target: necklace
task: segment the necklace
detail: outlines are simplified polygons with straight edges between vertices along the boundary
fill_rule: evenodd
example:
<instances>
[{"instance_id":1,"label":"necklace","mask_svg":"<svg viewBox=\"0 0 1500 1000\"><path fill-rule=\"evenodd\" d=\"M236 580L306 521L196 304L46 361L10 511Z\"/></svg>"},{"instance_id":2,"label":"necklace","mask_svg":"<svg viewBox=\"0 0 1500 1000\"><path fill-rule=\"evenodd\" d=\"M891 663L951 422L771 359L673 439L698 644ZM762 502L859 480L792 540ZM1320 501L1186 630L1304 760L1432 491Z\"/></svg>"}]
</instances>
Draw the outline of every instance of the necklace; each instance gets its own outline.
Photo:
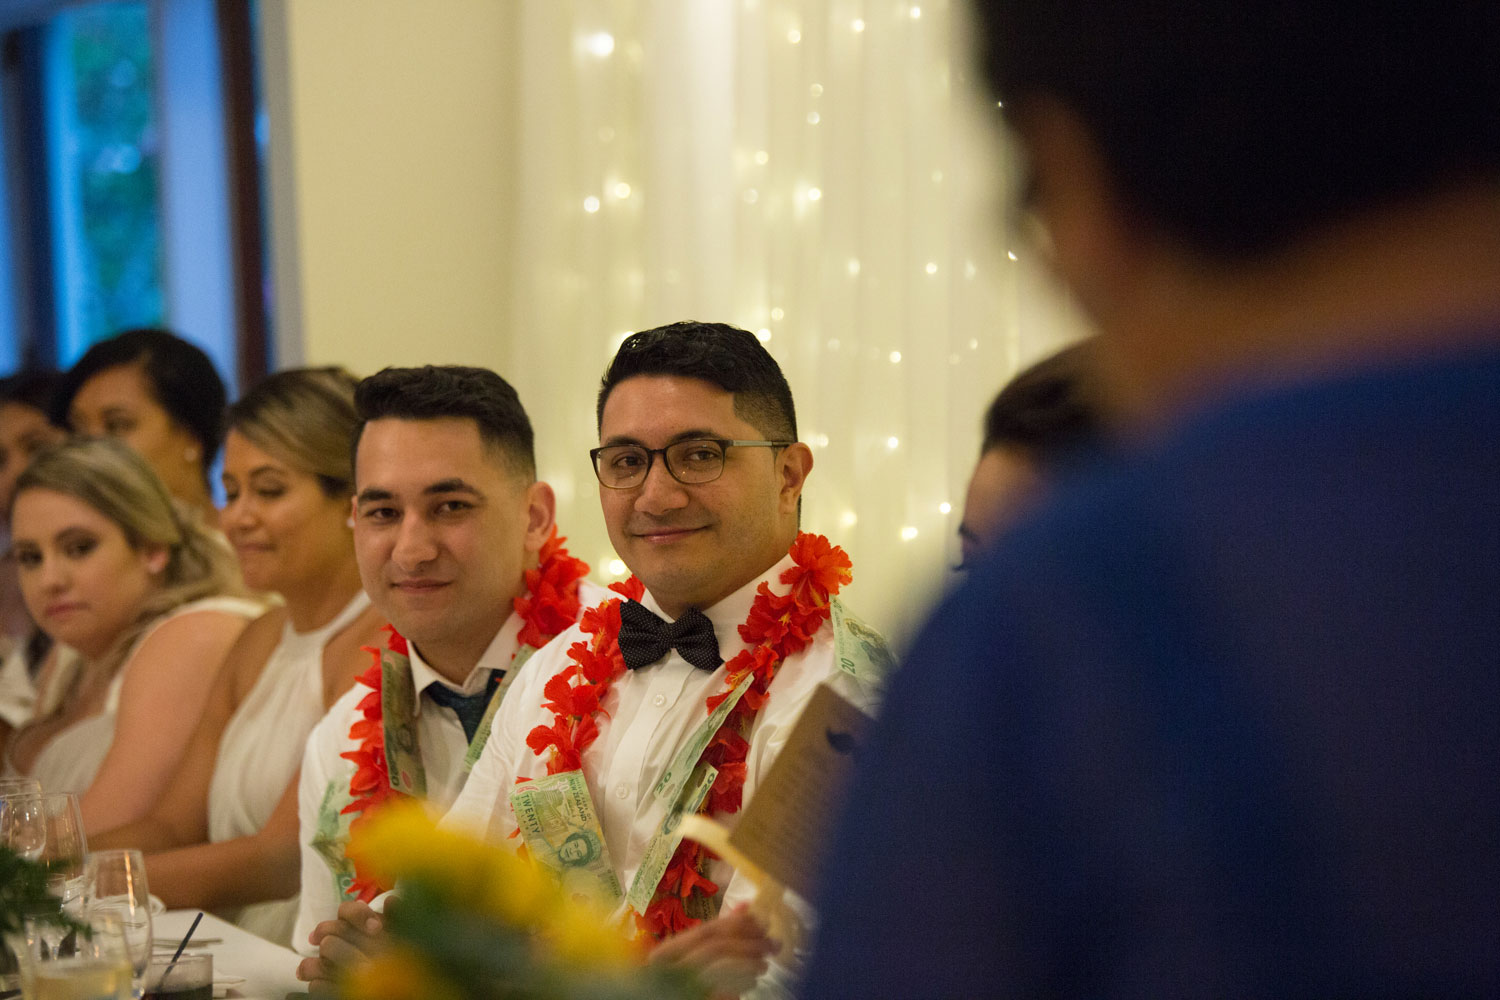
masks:
<instances>
[{"instance_id":1,"label":"necklace","mask_svg":"<svg viewBox=\"0 0 1500 1000\"><path fill-rule=\"evenodd\" d=\"M737 813L742 804L750 732L781 662L802 650L831 615L830 599L852 580L852 564L844 551L821 536L800 532L789 551L794 565L781 574L780 581L791 586L786 595L772 594L766 581L759 584L746 621L738 629L748 647L725 664L724 688L704 700L710 714L749 677L750 683L704 748L697 763L710 765L718 771L700 811L706 815ZM600 735L596 719L613 684L627 670L618 646L621 598L637 600L644 594L644 585L635 577L610 587L621 595L583 613L578 626L591 639L571 645L568 664L545 684L543 707L553 715L553 724L534 727L527 738L528 747L538 756L545 756L548 775L582 769L582 756ZM687 909L703 912L719 887L700 872L716 856L695 842L683 840L673 854L644 914L637 914L637 928L659 940L700 922Z\"/></svg>"},{"instance_id":2,"label":"necklace","mask_svg":"<svg viewBox=\"0 0 1500 1000\"><path fill-rule=\"evenodd\" d=\"M348 828L351 837L389 802L408 797L392 786L387 754L382 704L382 650L366 647L374 662L355 682L370 689L357 704L359 716L348 732L356 748L340 755L356 765L349 784L351 802L340 811L353 816ZM588 573L587 563L570 556L555 528L539 553L538 567L524 571L525 591L513 600L513 610L523 620L512 664L522 649L536 650L575 622L581 604L578 597L579 581ZM348 890L351 896L367 902L391 888L364 870L354 857L349 858L356 874ZM409 643L392 625L386 624L386 651L404 660L409 660Z\"/></svg>"}]
</instances>

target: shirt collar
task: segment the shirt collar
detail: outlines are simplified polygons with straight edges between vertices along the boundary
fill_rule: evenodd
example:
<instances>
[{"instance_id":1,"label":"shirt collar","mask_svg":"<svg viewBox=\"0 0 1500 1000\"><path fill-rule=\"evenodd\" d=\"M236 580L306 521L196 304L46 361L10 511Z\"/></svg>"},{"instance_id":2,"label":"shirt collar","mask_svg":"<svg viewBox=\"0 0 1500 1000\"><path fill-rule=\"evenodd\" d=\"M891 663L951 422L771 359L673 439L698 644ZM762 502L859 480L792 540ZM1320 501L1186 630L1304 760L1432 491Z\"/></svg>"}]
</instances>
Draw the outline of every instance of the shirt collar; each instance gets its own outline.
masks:
<instances>
[{"instance_id":1,"label":"shirt collar","mask_svg":"<svg viewBox=\"0 0 1500 1000\"><path fill-rule=\"evenodd\" d=\"M437 672L424 661L415 643L409 643L409 656L414 694L414 702L420 715L424 699L419 697L429 684L436 682L462 695L471 695L481 692L488 680L490 671L507 669L516 651L518 637L523 624L519 615L512 613L507 618L466 678L462 686L457 686Z\"/></svg>"},{"instance_id":2,"label":"shirt collar","mask_svg":"<svg viewBox=\"0 0 1500 1000\"><path fill-rule=\"evenodd\" d=\"M726 661L747 646L739 634L739 627L745 623L760 584L766 582L772 593L783 596L789 589L780 579L782 573L795 565L789 553L756 578L710 607L702 610L712 623L722 658ZM640 603L665 620L671 620L648 590L644 593Z\"/></svg>"}]
</instances>

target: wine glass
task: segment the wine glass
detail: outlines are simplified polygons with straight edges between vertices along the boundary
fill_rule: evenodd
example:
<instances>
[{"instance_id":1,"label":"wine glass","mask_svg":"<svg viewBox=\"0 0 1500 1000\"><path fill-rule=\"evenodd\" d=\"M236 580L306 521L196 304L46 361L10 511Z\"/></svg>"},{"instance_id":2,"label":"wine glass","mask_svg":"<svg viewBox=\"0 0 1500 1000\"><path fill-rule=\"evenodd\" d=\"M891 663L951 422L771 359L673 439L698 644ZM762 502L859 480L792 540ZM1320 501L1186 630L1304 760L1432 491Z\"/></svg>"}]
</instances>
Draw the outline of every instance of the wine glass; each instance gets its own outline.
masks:
<instances>
[{"instance_id":1,"label":"wine glass","mask_svg":"<svg viewBox=\"0 0 1500 1000\"><path fill-rule=\"evenodd\" d=\"M86 839L77 796L72 793L45 793L40 795L17 794L6 797L0 815L0 831L7 845L19 855L48 864L52 875L50 887L61 899L65 907L71 909L81 905L84 857L86 853Z\"/></svg>"},{"instance_id":2,"label":"wine glass","mask_svg":"<svg viewBox=\"0 0 1500 1000\"><path fill-rule=\"evenodd\" d=\"M14 796L40 796L41 784L37 779L25 777L0 777L0 843L31 861L39 856L45 844L45 830L40 823L34 824L30 830L17 829L14 839L8 832L10 821L9 799ZM13 995L19 988L19 970L18 959L10 945L9 935L0 947L0 996Z\"/></svg>"},{"instance_id":3,"label":"wine glass","mask_svg":"<svg viewBox=\"0 0 1500 1000\"><path fill-rule=\"evenodd\" d=\"M0 839L17 854L28 860L38 860L46 847L46 822L39 782L33 782L29 785L17 785L0 795Z\"/></svg>"},{"instance_id":4,"label":"wine glass","mask_svg":"<svg viewBox=\"0 0 1500 1000\"><path fill-rule=\"evenodd\" d=\"M0 799L12 794L41 794L41 783L38 779L24 776L0 776Z\"/></svg>"},{"instance_id":5,"label":"wine glass","mask_svg":"<svg viewBox=\"0 0 1500 1000\"><path fill-rule=\"evenodd\" d=\"M85 912L74 919L83 925L81 930L67 930L53 921L40 918L26 918L21 936L17 943L21 956L21 977L24 996L38 1000L132 1000L132 979L128 948L120 922L109 914Z\"/></svg>"},{"instance_id":6,"label":"wine glass","mask_svg":"<svg viewBox=\"0 0 1500 1000\"><path fill-rule=\"evenodd\" d=\"M95 852L88 854L84 876L86 913L111 916L120 923L133 972L132 987L134 997L140 997L143 992L143 977L152 954L152 927L149 893L143 857L141 851L120 849Z\"/></svg>"}]
</instances>

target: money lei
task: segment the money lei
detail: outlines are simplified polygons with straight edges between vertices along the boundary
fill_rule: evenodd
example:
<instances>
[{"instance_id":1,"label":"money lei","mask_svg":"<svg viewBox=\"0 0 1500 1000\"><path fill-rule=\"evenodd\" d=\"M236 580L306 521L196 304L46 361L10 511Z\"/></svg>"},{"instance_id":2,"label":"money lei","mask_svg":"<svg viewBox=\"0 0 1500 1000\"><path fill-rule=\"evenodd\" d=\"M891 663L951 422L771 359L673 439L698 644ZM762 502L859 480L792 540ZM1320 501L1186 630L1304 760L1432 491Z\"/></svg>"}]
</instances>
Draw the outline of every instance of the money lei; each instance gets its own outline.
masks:
<instances>
[{"instance_id":1,"label":"money lei","mask_svg":"<svg viewBox=\"0 0 1500 1000\"><path fill-rule=\"evenodd\" d=\"M538 568L525 571L525 591L513 600L513 610L523 619L514 656L524 648L537 649L576 621L580 607L578 584L590 569L586 563L570 555L555 527L540 551ZM356 680L371 690L357 705L361 716L351 727L349 734L357 748L339 755L356 765L348 787L352 801L340 813L354 815L348 827L351 836L388 802L406 797L392 786L385 749L385 729L382 714L382 676L381 651L372 647L363 647L374 659L372 666ZM350 896L367 902L391 888L354 863L355 875L347 890ZM402 657L409 657L408 641L391 625L386 625L388 651Z\"/></svg>"},{"instance_id":2,"label":"money lei","mask_svg":"<svg viewBox=\"0 0 1500 1000\"><path fill-rule=\"evenodd\" d=\"M800 533L789 549L794 565L782 573L780 581L791 586L787 595L774 595L765 581L760 584L745 623L738 630L747 647L725 665L725 689L705 700L710 714L749 676L754 677L697 759L718 771L699 811L707 815L737 813L742 803L749 743L747 737L782 660L803 650L831 615L830 600L852 580L852 564L843 550L817 534ZM549 776L582 769L582 755L599 736L596 718L611 687L627 668L616 644L620 625L620 598L614 598L584 613L578 625L591 641L574 643L567 652L571 663L546 683L544 708L553 713L553 725L536 726L527 737L528 745L537 756L546 755ZM660 940L698 923L720 888L700 872L713 855L694 841L683 840L674 852L644 914L637 914L638 929ZM633 578L611 587L625 598L638 600L645 592L640 580Z\"/></svg>"}]
</instances>

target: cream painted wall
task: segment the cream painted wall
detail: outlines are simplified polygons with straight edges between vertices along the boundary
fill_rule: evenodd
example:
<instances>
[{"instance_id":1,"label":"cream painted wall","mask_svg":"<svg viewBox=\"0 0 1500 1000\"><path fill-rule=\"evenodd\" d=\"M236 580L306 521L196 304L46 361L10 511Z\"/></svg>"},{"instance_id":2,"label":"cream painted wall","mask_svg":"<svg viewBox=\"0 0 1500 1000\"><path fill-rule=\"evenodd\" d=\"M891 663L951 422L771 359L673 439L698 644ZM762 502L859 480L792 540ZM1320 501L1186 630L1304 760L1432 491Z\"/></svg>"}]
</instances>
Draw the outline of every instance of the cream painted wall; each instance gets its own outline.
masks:
<instances>
[{"instance_id":1,"label":"cream painted wall","mask_svg":"<svg viewBox=\"0 0 1500 1000\"><path fill-rule=\"evenodd\" d=\"M445 0L429 4L404 0L262 0L261 13L263 76L271 128L270 175L276 334L279 365L338 363L361 375L390 364L464 363L504 367L504 332L509 306L508 236L514 185L508 153L515 85L511 62L501 56L516 8L495 0Z\"/></svg>"}]
</instances>

